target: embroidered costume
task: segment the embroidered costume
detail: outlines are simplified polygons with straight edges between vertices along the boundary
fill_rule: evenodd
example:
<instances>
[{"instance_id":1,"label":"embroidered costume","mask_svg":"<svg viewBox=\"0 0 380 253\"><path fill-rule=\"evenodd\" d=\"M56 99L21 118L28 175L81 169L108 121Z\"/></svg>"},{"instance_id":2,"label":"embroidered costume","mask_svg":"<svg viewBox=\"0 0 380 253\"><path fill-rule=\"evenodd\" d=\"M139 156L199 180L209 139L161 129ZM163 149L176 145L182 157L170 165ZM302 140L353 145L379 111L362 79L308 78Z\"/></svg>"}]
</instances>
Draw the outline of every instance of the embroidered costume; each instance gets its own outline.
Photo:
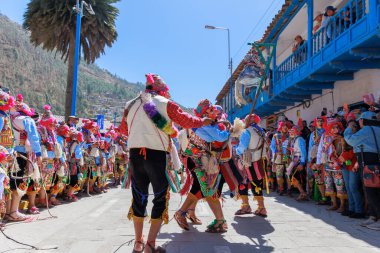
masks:
<instances>
[{"instance_id":1,"label":"embroidered costume","mask_svg":"<svg viewBox=\"0 0 380 253\"><path fill-rule=\"evenodd\" d=\"M344 207L345 199L347 199L347 195L345 187L343 178L341 165L339 161L339 157L343 151L344 142L343 137L338 133L343 132L344 129L341 123L336 121L335 119L328 119L329 121L327 124L326 131L321 140L318 148L317 159L317 164L323 164L325 172L325 176L324 180L325 186L325 194L330 197L332 201L332 205L329 210L334 210L338 209L336 198L338 197L340 200L340 205L339 212L344 212Z\"/></svg>"},{"instance_id":2,"label":"embroidered costume","mask_svg":"<svg viewBox=\"0 0 380 253\"><path fill-rule=\"evenodd\" d=\"M192 116L182 111L178 105L169 100L168 88L162 78L154 74L147 74L146 90L139 97L127 102L121 126L121 130L128 134L128 145L130 157L131 180L133 200L128 216L136 224L141 224L146 216L146 208L149 194L148 189L149 185L152 184L154 195L153 206L151 214L151 226L160 227L162 222L167 223L168 219L169 183L172 180L165 180L165 178L170 179L172 171L172 159L174 159L171 152L175 148L170 138L179 134L173 124L175 123L184 128L195 128L200 127L204 124L201 119ZM148 241L148 245L154 246L154 241ZM136 240L141 242L142 238L136 238ZM155 240L155 237L147 239ZM137 234L142 232L136 231Z\"/></svg>"},{"instance_id":3,"label":"embroidered costume","mask_svg":"<svg viewBox=\"0 0 380 253\"><path fill-rule=\"evenodd\" d=\"M258 204L258 208L254 213L259 216L266 217L267 213L264 204L263 190L264 188L264 181L267 182L266 165L265 161L266 155L265 151L266 147L265 134L264 130L258 125L262 119L257 115L253 114L246 117L245 121L248 126L242 134L240 138L239 144L236 150L237 154L242 157L244 168L248 176L248 182L240 185L239 191L242 201L241 209L236 212L235 215L250 214L251 210L248 199L248 193L249 183L254 197Z\"/></svg>"},{"instance_id":4,"label":"embroidered costume","mask_svg":"<svg viewBox=\"0 0 380 253\"><path fill-rule=\"evenodd\" d=\"M286 168L290 162L289 155L290 155L288 147L289 143L289 139L288 130L291 126L286 122L280 122L277 132L273 136L270 147L273 155L272 159L272 163L275 168L278 187L278 190L281 196L285 192L284 184L284 172Z\"/></svg>"}]
</instances>

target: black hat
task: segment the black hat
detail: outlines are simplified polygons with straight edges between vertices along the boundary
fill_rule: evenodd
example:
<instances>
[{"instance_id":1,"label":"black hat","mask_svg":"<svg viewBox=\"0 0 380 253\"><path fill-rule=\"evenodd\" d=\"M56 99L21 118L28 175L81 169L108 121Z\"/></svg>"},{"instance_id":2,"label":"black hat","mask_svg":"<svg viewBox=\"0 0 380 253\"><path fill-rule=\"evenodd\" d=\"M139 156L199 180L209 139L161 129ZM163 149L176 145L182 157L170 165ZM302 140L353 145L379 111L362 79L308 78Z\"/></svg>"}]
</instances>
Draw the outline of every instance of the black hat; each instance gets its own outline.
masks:
<instances>
[{"instance_id":1,"label":"black hat","mask_svg":"<svg viewBox=\"0 0 380 253\"><path fill-rule=\"evenodd\" d=\"M325 9L324 17L325 16L327 16L327 11L332 10L332 11L336 11L337 9L335 7L331 6L327 6Z\"/></svg>"}]
</instances>

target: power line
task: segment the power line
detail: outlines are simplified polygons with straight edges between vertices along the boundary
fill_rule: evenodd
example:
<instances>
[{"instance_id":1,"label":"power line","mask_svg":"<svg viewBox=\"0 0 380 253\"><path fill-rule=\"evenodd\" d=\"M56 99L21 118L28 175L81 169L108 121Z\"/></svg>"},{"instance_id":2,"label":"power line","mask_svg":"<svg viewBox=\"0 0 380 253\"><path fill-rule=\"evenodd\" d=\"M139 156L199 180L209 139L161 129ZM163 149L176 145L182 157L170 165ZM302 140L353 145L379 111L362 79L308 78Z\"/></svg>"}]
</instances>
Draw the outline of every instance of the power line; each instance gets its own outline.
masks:
<instances>
[{"instance_id":1,"label":"power line","mask_svg":"<svg viewBox=\"0 0 380 253\"><path fill-rule=\"evenodd\" d=\"M271 4L268 7L264 13L259 19L259 20L258 24L254 26L245 40L242 44L239 49L234 55L232 58L235 58L240 52L246 44L250 38L251 36L257 29L263 20L264 18L268 13L271 8L275 2L277 0L272 0Z\"/></svg>"}]
</instances>

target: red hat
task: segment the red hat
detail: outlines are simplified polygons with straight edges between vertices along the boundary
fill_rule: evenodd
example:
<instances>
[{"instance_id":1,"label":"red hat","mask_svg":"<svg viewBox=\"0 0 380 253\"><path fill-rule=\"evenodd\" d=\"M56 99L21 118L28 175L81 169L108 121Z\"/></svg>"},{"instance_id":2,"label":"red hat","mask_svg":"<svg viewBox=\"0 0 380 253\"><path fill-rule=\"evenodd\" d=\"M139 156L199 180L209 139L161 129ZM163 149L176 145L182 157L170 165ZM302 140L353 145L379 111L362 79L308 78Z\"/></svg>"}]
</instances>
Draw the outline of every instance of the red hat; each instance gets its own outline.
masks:
<instances>
[{"instance_id":1,"label":"red hat","mask_svg":"<svg viewBox=\"0 0 380 253\"><path fill-rule=\"evenodd\" d=\"M317 125L317 121L321 119L322 121L323 119L323 122L322 126L326 124L327 121L327 117L325 116L322 116L315 118L313 124L315 128Z\"/></svg>"},{"instance_id":2,"label":"red hat","mask_svg":"<svg viewBox=\"0 0 380 253\"><path fill-rule=\"evenodd\" d=\"M292 127L289 131L289 132L293 132L295 136L296 135L297 136L301 134L302 132L302 128L298 125L296 125Z\"/></svg>"},{"instance_id":3,"label":"red hat","mask_svg":"<svg viewBox=\"0 0 380 253\"><path fill-rule=\"evenodd\" d=\"M16 101L21 103L22 101L23 103L23 96L20 92L17 96Z\"/></svg>"},{"instance_id":4,"label":"red hat","mask_svg":"<svg viewBox=\"0 0 380 253\"><path fill-rule=\"evenodd\" d=\"M16 111L24 114L28 116L33 116L35 113L35 111L26 104L22 102L21 103L17 102L18 103L15 103L14 107Z\"/></svg>"},{"instance_id":5,"label":"red hat","mask_svg":"<svg viewBox=\"0 0 380 253\"><path fill-rule=\"evenodd\" d=\"M82 121L84 125L83 126L84 129L89 130L97 127L97 126L96 122L92 121L88 119L86 119L82 120Z\"/></svg>"},{"instance_id":6,"label":"red hat","mask_svg":"<svg viewBox=\"0 0 380 253\"><path fill-rule=\"evenodd\" d=\"M61 123L56 129L56 131L59 136L63 136L69 133L70 131L70 130L69 126L63 123Z\"/></svg>"},{"instance_id":7,"label":"red hat","mask_svg":"<svg viewBox=\"0 0 380 253\"><path fill-rule=\"evenodd\" d=\"M353 120L355 121L356 120L356 116L353 112L349 112L349 113L344 115L344 117L347 122Z\"/></svg>"},{"instance_id":8,"label":"red hat","mask_svg":"<svg viewBox=\"0 0 380 253\"><path fill-rule=\"evenodd\" d=\"M169 89L164 80L158 75L156 74L150 73L145 75L147 80L146 83L146 90L149 91L153 91L157 92L158 95L164 95L168 93Z\"/></svg>"},{"instance_id":9,"label":"red hat","mask_svg":"<svg viewBox=\"0 0 380 253\"><path fill-rule=\"evenodd\" d=\"M344 127L343 127L342 123L335 118L327 118L327 123L325 129L327 133L330 133L332 129L334 126L338 126L338 127L341 133L342 132L344 131Z\"/></svg>"},{"instance_id":10,"label":"red hat","mask_svg":"<svg viewBox=\"0 0 380 253\"><path fill-rule=\"evenodd\" d=\"M280 122L279 122L277 131L279 132L283 130L281 129L286 126L289 130L291 127L291 123L288 121L282 121Z\"/></svg>"},{"instance_id":11,"label":"red hat","mask_svg":"<svg viewBox=\"0 0 380 253\"><path fill-rule=\"evenodd\" d=\"M7 111L14 106L15 103L14 98L7 93L2 91L0 91L0 110L5 112L6 111Z\"/></svg>"},{"instance_id":12,"label":"red hat","mask_svg":"<svg viewBox=\"0 0 380 253\"><path fill-rule=\"evenodd\" d=\"M57 124L57 120L56 119L53 115L51 111L51 106L49 105L44 105L44 113L40 121L40 125L44 126L45 127L50 127Z\"/></svg>"},{"instance_id":13,"label":"red hat","mask_svg":"<svg viewBox=\"0 0 380 253\"><path fill-rule=\"evenodd\" d=\"M6 160L6 159L9 154L5 152L0 152L0 163Z\"/></svg>"},{"instance_id":14,"label":"red hat","mask_svg":"<svg viewBox=\"0 0 380 253\"><path fill-rule=\"evenodd\" d=\"M207 99L203 99L205 100L201 100L198 105L194 110L195 115L198 117L203 117L207 110L212 107L212 106L211 102Z\"/></svg>"},{"instance_id":15,"label":"red hat","mask_svg":"<svg viewBox=\"0 0 380 253\"><path fill-rule=\"evenodd\" d=\"M258 115L254 114L250 114L246 116L244 120L245 123L249 125L253 123L255 124L259 124L261 122L261 118Z\"/></svg>"}]
</instances>

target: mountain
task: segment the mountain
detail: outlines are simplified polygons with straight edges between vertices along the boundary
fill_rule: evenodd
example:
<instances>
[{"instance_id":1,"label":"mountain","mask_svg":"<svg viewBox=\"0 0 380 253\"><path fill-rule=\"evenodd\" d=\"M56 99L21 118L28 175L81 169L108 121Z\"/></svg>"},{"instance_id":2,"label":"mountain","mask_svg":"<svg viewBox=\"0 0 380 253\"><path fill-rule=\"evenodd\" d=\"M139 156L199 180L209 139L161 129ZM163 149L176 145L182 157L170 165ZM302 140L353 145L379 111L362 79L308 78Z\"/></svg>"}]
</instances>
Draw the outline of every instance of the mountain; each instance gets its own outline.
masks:
<instances>
[{"instance_id":1,"label":"mountain","mask_svg":"<svg viewBox=\"0 0 380 253\"><path fill-rule=\"evenodd\" d=\"M0 13L0 85L9 88L12 94L22 93L24 97L25 102L38 111L42 111L43 105L48 104L52 106L53 113L57 115L64 115L65 92L67 75L67 64L61 59L59 54L44 51L41 47L36 47L31 44L29 40L29 33L23 29L20 25L12 21L4 15ZM140 83L131 83L95 65L86 63L82 61L79 68L77 98L77 115L81 117L93 117L99 114L104 114L107 119L112 120L115 113L120 121L125 102L136 96L145 87Z\"/></svg>"}]
</instances>

